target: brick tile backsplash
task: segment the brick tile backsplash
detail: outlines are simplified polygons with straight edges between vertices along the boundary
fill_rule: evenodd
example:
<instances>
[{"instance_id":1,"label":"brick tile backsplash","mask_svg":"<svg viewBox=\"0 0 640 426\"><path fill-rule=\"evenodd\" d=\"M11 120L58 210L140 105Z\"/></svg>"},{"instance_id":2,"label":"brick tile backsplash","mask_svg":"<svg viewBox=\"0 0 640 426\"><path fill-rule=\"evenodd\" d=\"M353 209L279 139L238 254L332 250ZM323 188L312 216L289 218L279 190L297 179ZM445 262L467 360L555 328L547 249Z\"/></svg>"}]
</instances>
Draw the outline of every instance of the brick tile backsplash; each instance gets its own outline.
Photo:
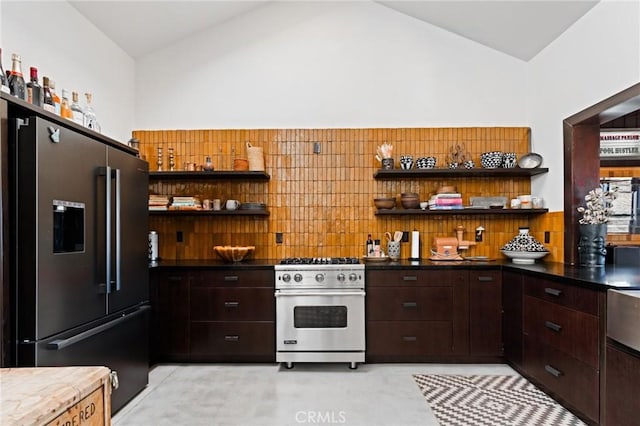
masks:
<instances>
[{"instance_id":1,"label":"brick tile backsplash","mask_svg":"<svg viewBox=\"0 0 640 426\"><path fill-rule=\"evenodd\" d=\"M399 155L436 156L438 167L446 167L448 153L458 145L469 153L471 159L480 167L480 153L488 151L516 152L519 157L530 151L530 129L522 127L470 127L466 128L379 128L357 129L255 129L134 131L134 136L140 140L140 155L149 162L151 171L157 170L157 147L163 150L163 171L169 168L169 147L174 149L175 170L182 170L185 163L203 164L207 155L211 157L215 170L232 170L234 158L247 158L247 143L264 150L266 172L272 177L269 181L247 182L210 180L151 182L150 193L168 195L196 195L202 198L266 203L270 216L184 216L156 215L150 217L150 228L158 232L160 257L167 259L214 259L213 245L256 245L254 257L276 259L289 256L363 256L367 233L384 242L384 232L420 230L424 257L428 257L433 236L455 236L454 230L459 224L466 228L465 239L473 239L475 227L482 225L486 230L482 242L463 253L470 256L484 255L501 259L500 247L514 236L520 226L529 226L533 235L543 242L545 230L551 233L548 260L563 261L563 216L561 211L539 216L493 216L489 214L469 216L376 216L373 198L396 196L398 205L400 192L417 192L424 201L443 184L455 185L468 205L470 196L505 196L509 199L531 192L530 178L467 178L463 179L423 178L412 180L375 180L372 175L381 167L375 158L376 148L384 142L393 144L395 164L399 167ZM401 257L409 257L409 244L402 244ZM275 235L283 232L283 244L276 244ZM314 142L320 143L320 153L314 153ZM177 231L182 231L183 241L177 242Z\"/></svg>"}]
</instances>

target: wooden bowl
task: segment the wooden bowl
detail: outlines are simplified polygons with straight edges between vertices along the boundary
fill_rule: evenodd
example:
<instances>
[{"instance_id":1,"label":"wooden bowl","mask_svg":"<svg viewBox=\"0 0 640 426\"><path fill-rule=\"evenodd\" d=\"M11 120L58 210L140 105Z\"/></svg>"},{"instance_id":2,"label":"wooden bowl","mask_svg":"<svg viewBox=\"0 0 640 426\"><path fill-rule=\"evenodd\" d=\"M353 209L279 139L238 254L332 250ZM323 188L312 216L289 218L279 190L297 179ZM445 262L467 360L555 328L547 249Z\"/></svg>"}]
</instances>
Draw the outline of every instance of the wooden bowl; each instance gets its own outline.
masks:
<instances>
[{"instance_id":1,"label":"wooden bowl","mask_svg":"<svg viewBox=\"0 0 640 426\"><path fill-rule=\"evenodd\" d=\"M240 262L255 251L255 246L214 246L214 250L218 256L220 256L224 261L229 262L234 262L235 263Z\"/></svg>"},{"instance_id":2,"label":"wooden bowl","mask_svg":"<svg viewBox=\"0 0 640 426\"><path fill-rule=\"evenodd\" d=\"M394 208L396 203L396 199L394 198L374 198L374 205L375 205L377 209L390 209Z\"/></svg>"}]
</instances>

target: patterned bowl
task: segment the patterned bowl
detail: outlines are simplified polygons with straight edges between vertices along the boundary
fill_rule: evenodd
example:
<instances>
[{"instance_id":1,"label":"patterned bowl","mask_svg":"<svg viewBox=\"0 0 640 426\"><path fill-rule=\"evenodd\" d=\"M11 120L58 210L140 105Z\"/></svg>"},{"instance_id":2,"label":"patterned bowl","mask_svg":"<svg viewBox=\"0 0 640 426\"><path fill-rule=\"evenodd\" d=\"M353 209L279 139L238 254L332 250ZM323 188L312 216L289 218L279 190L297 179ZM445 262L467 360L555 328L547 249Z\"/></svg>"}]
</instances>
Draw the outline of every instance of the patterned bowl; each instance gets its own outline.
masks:
<instances>
[{"instance_id":1,"label":"patterned bowl","mask_svg":"<svg viewBox=\"0 0 640 426\"><path fill-rule=\"evenodd\" d=\"M541 259L549 253L548 251L531 252L523 251L516 251L500 250L503 254L511 259L513 263L518 264L534 264L536 259Z\"/></svg>"},{"instance_id":2,"label":"patterned bowl","mask_svg":"<svg viewBox=\"0 0 640 426\"><path fill-rule=\"evenodd\" d=\"M486 152L481 154L481 164L483 168L496 168L500 167L503 163L503 158L504 154L500 151L492 151L490 152Z\"/></svg>"}]
</instances>

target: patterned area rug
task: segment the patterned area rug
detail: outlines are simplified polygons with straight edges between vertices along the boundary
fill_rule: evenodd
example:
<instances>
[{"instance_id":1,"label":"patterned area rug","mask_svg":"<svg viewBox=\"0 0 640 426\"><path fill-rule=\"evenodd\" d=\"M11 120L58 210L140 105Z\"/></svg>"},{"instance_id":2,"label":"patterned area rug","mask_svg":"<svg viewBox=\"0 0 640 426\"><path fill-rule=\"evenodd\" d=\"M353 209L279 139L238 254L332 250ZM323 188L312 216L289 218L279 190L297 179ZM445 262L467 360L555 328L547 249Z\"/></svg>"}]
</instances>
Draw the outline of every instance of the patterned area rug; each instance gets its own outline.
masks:
<instances>
[{"instance_id":1,"label":"patterned area rug","mask_svg":"<svg viewBox=\"0 0 640 426\"><path fill-rule=\"evenodd\" d=\"M421 375L417 374L413 376L426 400L434 412L441 426L494 426L499 425L510 426L533 425L537 426L584 425L582 421L521 376L478 375L474 376L448 375Z\"/></svg>"}]
</instances>

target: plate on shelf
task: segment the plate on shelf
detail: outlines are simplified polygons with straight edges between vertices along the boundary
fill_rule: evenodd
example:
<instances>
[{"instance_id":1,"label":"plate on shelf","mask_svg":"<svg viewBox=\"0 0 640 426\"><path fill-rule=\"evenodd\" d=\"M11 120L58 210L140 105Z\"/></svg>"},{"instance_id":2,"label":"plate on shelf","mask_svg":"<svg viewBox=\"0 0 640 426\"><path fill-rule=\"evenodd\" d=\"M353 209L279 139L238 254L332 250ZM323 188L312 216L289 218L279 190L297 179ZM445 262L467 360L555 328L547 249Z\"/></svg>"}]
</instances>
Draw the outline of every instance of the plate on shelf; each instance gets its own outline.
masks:
<instances>
[{"instance_id":1,"label":"plate on shelf","mask_svg":"<svg viewBox=\"0 0 640 426\"><path fill-rule=\"evenodd\" d=\"M470 256L466 257L463 257L464 260L473 261L494 261L495 259L490 258L487 256Z\"/></svg>"},{"instance_id":2,"label":"plate on shelf","mask_svg":"<svg viewBox=\"0 0 640 426\"><path fill-rule=\"evenodd\" d=\"M387 256L363 256L362 258L365 262L378 263L382 263L387 261L391 258Z\"/></svg>"}]
</instances>

